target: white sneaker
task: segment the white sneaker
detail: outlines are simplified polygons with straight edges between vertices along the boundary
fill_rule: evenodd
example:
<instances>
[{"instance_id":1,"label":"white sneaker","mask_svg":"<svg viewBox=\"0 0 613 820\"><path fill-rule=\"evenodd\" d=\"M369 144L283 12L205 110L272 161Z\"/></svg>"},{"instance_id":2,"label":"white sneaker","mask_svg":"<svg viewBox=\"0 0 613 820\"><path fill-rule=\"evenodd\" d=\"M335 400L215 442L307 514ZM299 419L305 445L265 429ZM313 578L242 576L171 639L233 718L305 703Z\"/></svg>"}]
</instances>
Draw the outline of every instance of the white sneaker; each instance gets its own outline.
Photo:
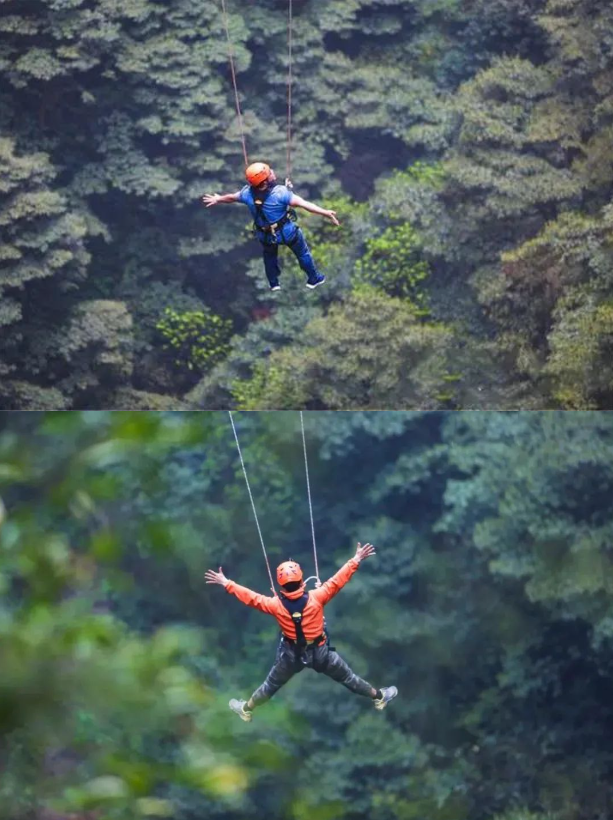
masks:
<instances>
[{"instance_id":1,"label":"white sneaker","mask_svg":"<svg viewBox=\"0 0 613 820\"><path fill-rule=\"evenodd\" d=\"M394 686L385 688L381 688L382 698L374 700L374 705L375 709L379 710L383 710L390 701L397 696L398 692L397 688Z\"/></svg>"},{"instance_id":2,"label":"white sneaker","mask_svg":"<svg viewBox=\"0 0 613 820\"><path fill-rule=\"evenodd\" d=\"M230 699L229 704L230 708L241 717L242 720L249 722L252 720L252 711L245 709L247 701L242 700Z\"/></svg>"}]
</instances>

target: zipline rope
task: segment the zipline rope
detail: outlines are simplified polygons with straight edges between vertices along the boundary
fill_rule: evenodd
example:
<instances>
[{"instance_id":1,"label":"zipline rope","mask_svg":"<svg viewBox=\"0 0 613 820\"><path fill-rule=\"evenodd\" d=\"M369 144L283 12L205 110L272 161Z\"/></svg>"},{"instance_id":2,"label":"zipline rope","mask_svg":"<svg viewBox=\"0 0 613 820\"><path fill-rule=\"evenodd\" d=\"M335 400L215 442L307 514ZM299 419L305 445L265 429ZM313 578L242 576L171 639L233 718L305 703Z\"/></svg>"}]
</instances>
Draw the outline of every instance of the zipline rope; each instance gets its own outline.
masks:
<instances>
[{"instance_id":1,"label":"zipline rope","mask_svg":"<svg viewBox=\"0 0 613 820\"><path fill-rule=\"evenodd\" d=\"M236 429L233 418L232 412L228 410L233 431L245 480L252 507L253 512L262 548L269 576L271 584L271 589L276 596L277 594L274 585L273 579L260 527L253 498L243 458Z\"/></svg>"},{"instance_id":2,"label":"zipline rope","mask_svg":"<svg viewBox=\"0 0 613 820\"><path fill-rule=\"evenodd\" d=\"M245 167L246 168L249 164L244 131L243 119L240 104L236 75L232 45L229 33L228 19L226 9L225 0L221 0L223 20L228 47L228 53L234 91L236 108L239 124Z\"/></svg>"},{"instance_id":3,"label":"zipline rope","mask_svg":"<svg viewBox=\"0 0 613 820\"><path fill-rule=\"evenodd\" d=\"M261 545L271 584L271 589L276 597L277 594L274 585L272 574L266 550L264 543L253 497L250 486L244 461L232 412L228 411L240 460L241 465L247 488ZM318 582L320 581L319 576L315 534L313 512L309 477L307 453L303 416L303 412L300 410L301 429L302 435L304 459L311 527L315 568L315 577Z\"/></svg>"},{"instance_id":4,"label":"zipline rope","mask_svg":"<svg viewBox=\"0 0 613 820\"><path fill-rule=\"evenodd\" d=\"M293 35L293 0L288 0L288 69L287 92L287 148L286 171L286 178L291 179L291 151L292 129L292 57Z\"/></svg>"},{"instance_id":5,"label":"zipline rope","mask_svg":"<svg viewBox=\"0 0 613 820\"><path fill-rule=\"evenodd\" d=\"M288 0L288 65L287 88L287 128L286 137L287 143L286 166L286 177L291 178L292 162L291 154L292 132L292 96L293 74L292 68L293 62L293 0ZM221 0L222 14L228 48L228 54L234 91L236 110L239 124L245 167L249 165L244 128L243 118L240 103L232 45L229 32L228 19L225 0Z\"/></svg>"},{"instance_id":6,"label":"zipline rope","mask_svg":"<svg viewBox=\"0 0 613 820\"><path fill-rule=\"evenodd\" d=\"M316 578L319 582L319 577L317 556L315 534L313 514L308 467L307 453L303 417L303 412L300 410L300 415L302 435L304 456L305 468L309 508L313 546L315 569Z\"/></svg>"}]
</instances>

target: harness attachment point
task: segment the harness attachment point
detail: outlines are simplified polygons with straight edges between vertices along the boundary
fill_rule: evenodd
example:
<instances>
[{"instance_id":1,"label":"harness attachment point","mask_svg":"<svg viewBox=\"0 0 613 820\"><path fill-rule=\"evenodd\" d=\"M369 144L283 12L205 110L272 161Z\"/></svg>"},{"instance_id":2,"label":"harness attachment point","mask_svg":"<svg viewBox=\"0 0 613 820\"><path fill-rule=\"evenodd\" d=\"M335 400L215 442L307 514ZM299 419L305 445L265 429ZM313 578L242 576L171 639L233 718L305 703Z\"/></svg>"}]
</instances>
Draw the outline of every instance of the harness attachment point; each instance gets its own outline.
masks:
<instances>
[{"instance_id":1,"label":"harness attachment point","mask_svg":"<svg viewBox=\"0 0 613 820\"><path fill-rule=\"evenodd\" d=\"M277 186L275 185L263 195L260 191L256 197L254 189L251 189L251 193L256 210L256 216L253 225L253 234L257 239L257 232L261 231L270 236L274 244L279 244L278 233L288 221L297 222L297 215L295 209L289 207L286 213L274 223L267 223L263 208L268 197Z\"/></svg>"}]
</instances>

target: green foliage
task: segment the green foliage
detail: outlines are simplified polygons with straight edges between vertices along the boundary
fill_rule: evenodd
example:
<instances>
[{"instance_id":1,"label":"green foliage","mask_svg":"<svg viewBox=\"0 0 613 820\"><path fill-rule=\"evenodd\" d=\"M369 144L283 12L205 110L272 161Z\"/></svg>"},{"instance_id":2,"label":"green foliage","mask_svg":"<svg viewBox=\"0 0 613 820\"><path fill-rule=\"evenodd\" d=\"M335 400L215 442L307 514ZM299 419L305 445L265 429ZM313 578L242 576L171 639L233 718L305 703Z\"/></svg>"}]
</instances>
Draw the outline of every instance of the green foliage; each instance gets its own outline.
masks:
<instances>
[{"instance_id":1,"label":"green foliage","mask_svg":"<svg viewBox=\"0 0 613 820\"><path fill-rule=\"evenodd\" d=\"M172 352L174 364L180 369L191 371L204 372L212 368L216 363L227 355L229 348L228 342L232 331L232 323L207 311L189 311L179 312L170 308L166 308L156 327L164 340L164 349Z\"/></svg>"},{"instance_id":2,"label":"green foliage","mask_svg":"<svg viewBox=\"0 0 613 820\"><path fill-rule=\"evenodd\" d=\"M362 287L352 294L342 306L333 306L325 317L315 318L305 327L298 343L270 355L266 361L256 363L251 381L237 380L232 387L233 396L239 409L272 408L346 409L353 408L369 409L415 407L434 409L445 405L451 396L446 381L453 358L454 338L452 329L438 324L417 322L415 309L411 303L387 297L370 288Z\"/></svg>"},{"instance_id":3,"label":"green foliage","mask_svg":"<svg viewBox=\"0 0 613 820\"><path fill-rule=\"evenodd\" d=\"M436 190L441 190L445 181L445 170L441 163L428 163L421 161L415 161L406 171L398 171L393 174L393 180L397 182L432 188Z\"/></svg>"},{"instance_id":4,"label":"green foliage","mask_svg":"<svg viewBox=\"0 0 613 820\"><path fill-rule=\"evenodd\" d=\"M424 257L429 260L447 256L452 257L457 256L457 249L451 246L453 230L453 223L447 210L442 203L440 197L445 187L446 173L442 163L426 163L418 161L412 164L404 171L397 171L378 180L371 202L372 211L389 223L395 223L400 220L410 223L418 232L422 242Z\"/></svg>"},{"instance_id":5,"label":"green foliage","mask_svg":"<svg viewBox=\"0 0 613 820\"><path fill-rule=\"evenodd\" d=\"M19 410L24 407L37 411L46 410L64 410L69 409L69 403L65 395L59 390L55 388L42 388L33 384L15 380L3 379L0 385L0 402L3 410Z\"/></svg>"},{"instance_id":6,"label":"green foliage","mask_svg":"<svg viewBox=\"0 0 613 820\"><path fill-rule=\"evenodd\" d=\"M23 153L17 150L14 139L2 138L0 142L0 226L4 238L0 254L0 287L2 293L21 290L33 281L54 277L59 290L64 293L84 279L90 257L84 246L84 239L88 232L86 222L82 214L72 211L65 195L58 190L51 189L57 173L47 153ZM22 318L21 308L4 314L4 324L12 324Z\"/></svg>"},{"instance_id":7,"label":"green foliage","mask_svg":"<svg viewBox=\"0 0 613 820\"><path fill-rule=\"evenodd\" d=\"M295 288L292 295L296 295L297 304L276 311L269 317L252 324L245 336L235 335L230 343L230 351L226 359L196 385L186 397L191 409L226 408L232 407L233 403L232 395L236 382L249 381L262 359L293 344L298 344L308 323L322 313L320 306L305 298L302 292L304 288L300 284L300 293L303 303L299 304L298 287Z\"/></svg>"},{"instance_id":8,"label":"green foliage","mask_svg":"<svg viewBox=\"0 0 613 820\"><path fill-rule=\"evenodd\" d=\"M375 287L390 295L410 299L418 308L417 315L427 315L427 297L420 283L429 276L428 264L421 257L422 243L417 233L409 223L387 227L380 235L367 240L365 253L362 259L357 263L355 275L358 283L366 283Z\"/></svg>"},{"instance_id":9,"label":"green foliage","mask_svg":"<svg viewBox=\"0 0 613 820\"><path fill-rule=\"evenodd\" d=\"M613 13L609 4L586 0L404 0L374 4L368 0L304 0L294 16L293 53L292 174L297 193L339 210L341 230L310 216L303 223L317 261L329 278L312 302L285 278L282 296L272 303L263 278L258 246L245 241L245 209L236 206L204 209L198 201L205 192L238 190L243 181L243 162L222 16L215 0L166 6L152 0L123 4L102 0L41 3L2 3L0 65L0 222L3 240L0 256L0 376L13 384L6 406L109 406L119 390L142 405L147 394L179 401L191 373L207 373L201 392L217 407L230 402L230 384L256 364L244 349L274 335L274 352L296 342L296 308L324 315L331 304L341 311L352 285L364 283L430 311L434 324L457 324L468 347L482 350L497 339L490 363L496 390L482 392L478 376L470 387L492 398L487 407L609 406L609 389L596 376L607 349L605 325L594 319L602 338L597 351L577 354L562 339L568 329L586 327L584 298L596 316L605 316L613 285L609 255L613 70L607 56L613 50ZM283 178L287 58L286 19L264 4L236 0L228 11L248 155L270 161ZM180 367L170 368L155 351L159 303L179 312L200 311L230 323L238 335L226 369L211 356L182 351ZM132 328L120 333L120 316L110 317L112 339L107 347L90 318L97 302L124 304ZM293 328L292 333L269 333L267 312L276 312L275 328Z\"/></svg>"},{"instance_id":10,"label":"green foliage","mask_svg":"<svg viewBox=\"0 0 613 820\"><path fill-rule=\"evenodd\" d=\"M462 108L463 120L457 146L450 153L445 167L449 185L456 188L456 214L469 230L494 232L487 241L494 239L499 248L505 238L496 234L512 220L515 229L507 238L507 242L521 236L532 219L538 219L538 209L545 211L547 206L568 202L581 191L581 184L568 167L559 161L557 145L566 135L558 132L546 135L535 132L534 123L539 117L539 105L552 96L554 79L550 70L516 58L504 58L496 61L461 89L458 103Z\"/></svg>"},{"instance_id":11,"label":"green foliage","mask_svg":"<svg viewBox=\"0 0 613 820\"><path fill-rule=\"evenodd\" d=\"M549 337L551 353L544 371L554 379L553 393L564 408L571 409L596 409L600 406L610 406L613 399L613 301L598 304L590 295L569 292L558 304L555 315L555 325Z\"/></svg>"},{"instance_id":12,"label":"green foliage","mask_svg":"<svg viewBox=\"0 0 613 820\"><path fill-rule=\"evenodd\" d=\"M137 410L168 411L189 409L187 405L182 401L178 400L174 397L126 388L119 388L112 396L108 409L121 410Z\"/></svg>"},{"instance_id":13,"label":"green foliage","mask_svg":"<svg viewBox=\"0 0 613 820\"><path fill-rule=\"evenodd\" d=\"M612 375L609 366L609 293L613 277L613 260L610 243L611 209L607 206L599 214L588 218L577 212L566 213L544 227L536 237L502 256L502 269L497 284L488 295L488 307L509 336L509 346L516 358L517 367L531 373L534 379L548 379L552 395L561 405L570 409L608 407Z\"/></svg>"}]
</instances>

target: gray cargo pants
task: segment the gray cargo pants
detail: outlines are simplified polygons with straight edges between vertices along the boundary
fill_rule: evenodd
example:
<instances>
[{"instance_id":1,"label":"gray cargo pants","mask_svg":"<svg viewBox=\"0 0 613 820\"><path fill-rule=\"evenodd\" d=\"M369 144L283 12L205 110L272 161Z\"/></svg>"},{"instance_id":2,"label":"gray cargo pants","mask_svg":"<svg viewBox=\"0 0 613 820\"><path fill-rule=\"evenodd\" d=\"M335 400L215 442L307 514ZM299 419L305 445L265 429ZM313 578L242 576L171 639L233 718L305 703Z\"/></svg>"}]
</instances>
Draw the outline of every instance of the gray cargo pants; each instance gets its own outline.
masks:
<instances>
[{"instance_id":1,"label":"gray cargo pants","mask_svg":"<svg viewBox=\"0 0 613 820\"><path fill-rule=\"evenodd\" d=\"M328 639L322 646L309 645L303 652L302 656L294 644L282 637L278 647L275 662L265 681L252 695L252 702L257 706L268 700L286 683L295 675L307 667L324 674L348 688L352 692L372 698L373 686L353 673L348 665L335 650L330 648Z\"/></svg>"}]
</instances>

